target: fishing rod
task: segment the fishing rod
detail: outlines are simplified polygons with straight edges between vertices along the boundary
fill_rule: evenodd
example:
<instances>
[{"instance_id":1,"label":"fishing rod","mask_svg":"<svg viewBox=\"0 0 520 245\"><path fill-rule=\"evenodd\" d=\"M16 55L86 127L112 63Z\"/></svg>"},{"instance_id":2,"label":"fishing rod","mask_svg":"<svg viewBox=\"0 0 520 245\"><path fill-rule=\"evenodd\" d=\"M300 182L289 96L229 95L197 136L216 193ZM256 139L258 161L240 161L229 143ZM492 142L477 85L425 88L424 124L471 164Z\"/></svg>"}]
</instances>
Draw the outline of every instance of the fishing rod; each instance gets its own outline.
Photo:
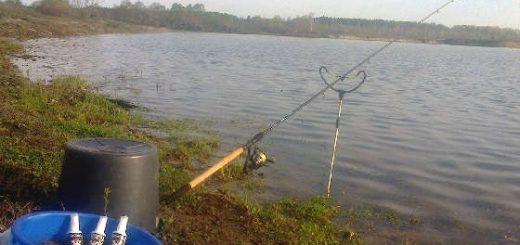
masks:
<instances>
[{"instance_id":1,"label":"fishing rod","mask_svg":"<svg viewBox=\"0 0 520 245\"><path fill-rule=\"evenodd\" d=\"M398 41L398 37L393 39L372 53L356 65L330 83L325 82L326 86L303 103L277 121L271 124L270 126L256 134L245 143L230 152L208 169L174 192L171 196L166 199L166 202L171 202L176 200L181 197L186 193L205 181L207 179L219 170L226 166L247 151L250 152L249 149L262 140L266 135L270 134L273 130L293 116L329 89L333 89L334 85L345 80L348 76L394 43ZM417 22L419 25L423 23L457 0L450 0L421 19ZM365 81L364 80L355 88L357 89ZM322 74L322 67L320 67L320 74Z\"/></svg>"}]
</instances>

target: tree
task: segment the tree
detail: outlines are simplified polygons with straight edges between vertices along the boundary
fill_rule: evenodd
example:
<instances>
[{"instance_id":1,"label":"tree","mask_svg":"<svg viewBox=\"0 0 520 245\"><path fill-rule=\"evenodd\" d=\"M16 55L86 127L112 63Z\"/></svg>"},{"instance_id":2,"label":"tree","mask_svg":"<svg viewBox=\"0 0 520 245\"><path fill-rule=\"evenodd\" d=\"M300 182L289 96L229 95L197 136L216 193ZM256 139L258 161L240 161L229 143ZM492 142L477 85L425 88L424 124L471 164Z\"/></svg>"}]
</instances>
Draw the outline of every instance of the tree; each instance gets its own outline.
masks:
<instances>
[{"instance_id":1,"label":"tree","mask_svg":"<svg viewBox=\"0 0 520 245\"><path fill-rule=\"evenodd\" d=\"M119 6L121 8L132 8L133 5L131 1L129 0L122 0L122 1Z\"/></svg>"},{"instance_id":2,"label":"tree","mask_svg":"<svg viewBox=\"0 0 520 245\"><path fill-rule=\"evenodd\" d=\"M34 5L39 12L50 15L61 16L65 16L70 15L72 11L72 7L71 6L67 0L41 0L39 1L34 3Z\"/></svg>"},{"instance_id":3,"label":"tree","mask_svg":"<svg viewBox=\"0 0 520 245\"><path fill-rule=\"evenodd\" d=\"M22 4L20 0L5 0L5 3L11 5L22 6Z\"/></svg>"},{"instance_id":4,"label":"tree","mask_svg":"<svg viewBox=\"0 0 520 245\"><path fill-rule=\"evenodd\" d=\"M185 9L189 11L198 12L205 12L205 6L203 4L199 3L193 5L192 4L188 4Z\"/></svg>"},{"instance_id":5,"label":"tree","mask_svg":"<svg viewBox=\"0 0 520 245\"><path fill-rule=\"evenodd\" d=\"M79 8L88 8L98 6L101 2L101 0L70 0L72 7Z\"/></svg>"},{"instance_id":6,"label":"tree","mask_svg":"<svg viewBox=\"0 0 520 245\"><path fill-rule=\"evenodd\" d=\"M198 3L194 5L193 4L192 11L201 12L205 12L205 6L203 4L199 3Z\"/></svg>"},{"instance_id":7,"label":"tree","mask_svg":"<svg viewBox=\"0 0 520 245\"><path fill-rule=\"evenodd\" d=\"M144 3L138 0L138 1L133 4L133 7L139 9L145 9L146 7Z\"/></svg>"},{"instance_id":8,"label":"tree","mask_svg":"<svg viewBox=\"0 0 520 245\"><path fill-rule=\"evenodd\" d=\"M103 0L69 0L72 7L73 7L79 10L75 11L82 17L87 18L91 18L96 16L96 9L102 1Z\"/></svg>"},{"instance_id":9,"label":"tree","mask_svg":"<svg viewBox=\"0 0 520 245\"><path fill-rule=\"evenodd\" d=\"M173 3L171 7L170 11L174 12L177 11L181 11L185 9L185 7L181 4L177 3Z\"/></svg>"},{"instance_id":10,"label":"tree","mask_svg":"<svg viewBox=\"0 0 520 245\"><path fill-rule=\"evenodd\" d=\"M313 32L314 18L314 14L315 13L311 12L307 15L307 17L309 20L309 32L311 33Z\"/></svg>"},{"instance_id":11,"label":"tree","mask_svg":"<svg viewBox=\"0 0 520 245\"><path fill-rule=\"evenodd\" d=\"M159 3L155 2L151 4L148 6L148 10L149 9L157 11L162 11L166 10L166 7L163 5Z\"/></svg>"}]
</instances>

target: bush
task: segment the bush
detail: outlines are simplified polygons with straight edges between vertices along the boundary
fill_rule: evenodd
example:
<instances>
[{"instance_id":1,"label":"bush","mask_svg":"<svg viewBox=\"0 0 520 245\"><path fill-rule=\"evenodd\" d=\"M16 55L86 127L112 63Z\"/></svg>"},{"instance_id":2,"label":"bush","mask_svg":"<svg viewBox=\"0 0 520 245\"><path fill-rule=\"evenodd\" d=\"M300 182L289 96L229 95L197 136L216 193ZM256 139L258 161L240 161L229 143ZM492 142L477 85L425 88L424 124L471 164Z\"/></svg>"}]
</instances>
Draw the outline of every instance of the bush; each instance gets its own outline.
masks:
<instances>
[{"instance_id":1,"label":"bush","mask_svg":"<svg viewBox=\"0 0 520 245\"><path fill-rule=\"evenodd\" d=\"M72 11L72 7L71 6L67 0L40 0L34 4L37 10L42 13L44 14L58 16L67 16L71 15Z\"/></svg>"},{"instance_id":2,"label":"bush","mask_svg":"<svg viewBox=\"0 0 520 245\"><path fill-rule=\"evenodd\" d=\"M20 0L6 0L3 2L10 5L21 6L23 5Z\"/></svg>"}]
</instances>

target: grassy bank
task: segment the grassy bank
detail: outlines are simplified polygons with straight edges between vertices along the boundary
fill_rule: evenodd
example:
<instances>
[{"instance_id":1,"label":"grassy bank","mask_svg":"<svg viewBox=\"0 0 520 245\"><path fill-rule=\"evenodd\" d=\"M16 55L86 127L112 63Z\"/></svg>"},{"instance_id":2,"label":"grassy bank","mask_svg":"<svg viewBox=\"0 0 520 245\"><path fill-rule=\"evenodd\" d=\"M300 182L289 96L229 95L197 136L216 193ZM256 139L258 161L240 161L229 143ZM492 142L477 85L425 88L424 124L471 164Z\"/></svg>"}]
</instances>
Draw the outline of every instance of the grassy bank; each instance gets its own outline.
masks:
<instances>
[{"instance_id":1,"label":"grassy bank","mask_svg":"<svg viewBox=\"0 0 520 245\"><path fill-rule=\"evenodd\" d=\"M183 120L150 120L126 110L107 98L93 92L88 83L76 77L65 77L56 79L49 85L36 84L21 75L8 59L9 55L23 56L23 47L11 41L1 39L0 44L0 232L8 228L17 217L40 208L55 197L63 153L63 144L69 140L81 137L113 137L137 140L157 144L160 156L160 196L162 200L190 179L194 173L191 166L194 161L207 162L210 156L218 146L218 140L212 136L196 136L205 134L192 134L193 131L204 131L195 122ZM162 202L160 213L160 228L156 235L166 244L333 244L359 242L356 237L344 236L345 231L331 221L339 212L329 199L319 196L303 202L290 199L283 199L267 205L261 205L224 192L209 192L200 188L174 204L168 205ZM23 39L33 37L75 34L73 28L58 34L45 28L22 24L18 30L4 28L5 19L1 31L11 33L10 37ZM233 180L233 170L229 170L220 174L222 180ZM155 132L159 130L164 137L156 137L142 132L142 127ZM41 18L37 15L23 17L26 19Z\"/></svg>"},{"instance_id":2,"label":"grassy bank","mask_svg":"<svg viewBox=\"0 0 520 245\"><path fill-rule=\"evenodd\" d=\"M46 15L39 12L32 8L0 3L0 38L16 38L21 39L51 37L59 37L75 35L104 34L102 33L126 32L161 31L165 29L126 23L118 21L103 19L82 18L71 16L56 16Z\"/></svg>"}]
</instances>

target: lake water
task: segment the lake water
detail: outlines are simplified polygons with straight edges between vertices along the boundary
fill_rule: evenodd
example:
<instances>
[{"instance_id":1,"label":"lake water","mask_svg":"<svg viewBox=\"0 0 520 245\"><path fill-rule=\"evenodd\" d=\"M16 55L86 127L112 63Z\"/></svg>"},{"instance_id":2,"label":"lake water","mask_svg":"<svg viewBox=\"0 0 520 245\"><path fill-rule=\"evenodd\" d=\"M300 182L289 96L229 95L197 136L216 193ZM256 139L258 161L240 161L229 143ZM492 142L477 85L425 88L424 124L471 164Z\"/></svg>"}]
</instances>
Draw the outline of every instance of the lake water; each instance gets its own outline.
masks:
<instances>
[{"instance_id":1,"label":"lake water","mask_svg":"<svg viewBox=\"0 0 520 245\"><path fill-rule=\"evenodd\" d=\"M363 67L369 76L365 85L345 99L335 172L332 186L333 196L345 206L370 205L390 208L402 214L419 217L420 224L404 231L402 227L393 228L417 239L422 243L460 243L464 241L488 244L518 244L520 236L520 50L509 49L396 43ZM60 39L40 39L26 42L29 53L42 56L34 61L17 61L22 70L33 79L48 79L51 75L64 74L78 75L96 82L104 93L126 99L152 109L150 116L176 118L192 118L207 122L221 135L223 153L243 143L251 136L293 109L323 87L317 69L323 64L333 71L341 74L385 43L379 42L205 33L173 32L156 34L106 35ZM267 196L291 195L302 198L325 192L337 110L337 94L330 91L274 131L260 146L276 159L277 163L264 170Z\"/></svg>"}]
</instances>

